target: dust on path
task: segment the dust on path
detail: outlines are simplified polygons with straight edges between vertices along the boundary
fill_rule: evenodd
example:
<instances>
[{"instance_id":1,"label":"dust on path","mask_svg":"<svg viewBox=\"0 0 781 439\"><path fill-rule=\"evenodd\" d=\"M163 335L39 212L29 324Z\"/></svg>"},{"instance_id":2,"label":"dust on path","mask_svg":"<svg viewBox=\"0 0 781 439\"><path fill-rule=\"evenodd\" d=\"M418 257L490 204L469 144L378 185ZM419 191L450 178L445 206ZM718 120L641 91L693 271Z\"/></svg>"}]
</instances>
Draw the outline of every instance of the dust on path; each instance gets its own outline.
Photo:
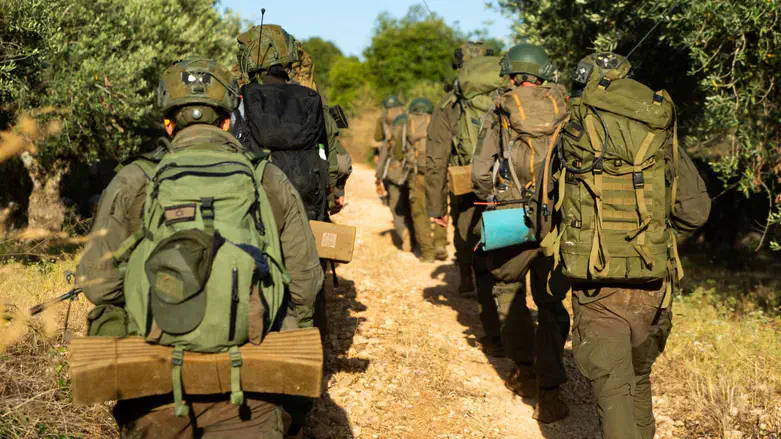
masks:
<instances>
[{"instance_id":1,"label":"dust on path","mask_svg":"<svg viewBox=\"0 0 781 439\"><path fill-rule=\"evenodd\" d=\"M481 336L477 300L460 297L456 292L458 274L453 262L421 263L412 253L404 253L391 243L391 214L375 195L373 170L358 164L347 186L348 206L333 220L358 227L354 262L337 267L340 288L329 287L328 306L330 333L326 345L329 379L327 393L317 402L306 433L317 439L334 438L509 438L588 439L600 437L590 389L573 366L568 346L567 363L570 380L564 387L571 410L570 418L552 425L541 425L531 418L534 401L517 398L504 387L502 379L511 369L510 360L486 358L475 340Z\"/></svg>"}]
</instances>

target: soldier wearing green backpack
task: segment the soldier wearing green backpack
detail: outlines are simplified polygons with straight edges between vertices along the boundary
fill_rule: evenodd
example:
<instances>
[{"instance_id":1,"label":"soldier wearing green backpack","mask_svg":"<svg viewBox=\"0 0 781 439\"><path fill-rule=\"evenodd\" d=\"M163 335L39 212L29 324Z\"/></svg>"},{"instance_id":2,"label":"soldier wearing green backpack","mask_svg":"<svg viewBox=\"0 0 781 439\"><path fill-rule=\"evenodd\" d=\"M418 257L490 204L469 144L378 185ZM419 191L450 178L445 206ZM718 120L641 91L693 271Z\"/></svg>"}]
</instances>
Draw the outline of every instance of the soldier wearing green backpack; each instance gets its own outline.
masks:
<instances>
[{"instance_id":1,"label":"soldier wearing green backpack","mask_svg":"<svg viewBox=\"0 0 781 439\"><path fill-rule=\"evenodd\" d=\"M531 213L530 198L544 186L539 177L549 151L553 148L567 115L566 92L562 86L552 82L553 66L542 46L519 44L509 49L502 61L502 76L510 77L511 87L497 102L497 110L490 112L484 124L472 164L472 179L478 199L499 203L497 209L525 207L527 214ZM506 386L521 397L538 397L533 418L548 424L568 416L568 408L561 398L559 387L568 378L561 358L569 331L569 316L562 303L570 284L557 273L551 273L553 259L542 257L538 241L521 244L491 251L487 256L487 264L496 281L493 291L501 323L501 343L516 367L507 379ZM538 309L539 324L536 330L526 302L527 294L531 294ZM531 291L526 291L525 279L529 272Z\"/></svg>"},{"instance_id":2,"label":"soldier wearing green backpack","mask_svg":"<svg viewBox=\"0 0 781 439\"><path fill-rule=\"evenodd\" d=\"M501 344L499 322L492 294L493 279L486 266L486 261L482 252L474 253L479 239L479 209L473 204L478 199L472 194L469 168L477 141L477 135L485 114L493 105L493 100L508 81L500 76L500 58L493 56L492 50L481 44L469 43L456 50L458 77L452 90L435 106L428 132L425 184L425 193L428 215L434 223L441 227L447 227L449 218L447 214L448 198L450 202L450 214L455 228L454 243L456 251L455 255L460 275L459 294L471 294L477 286L478 301L480 305L480 319L486 335L481 341L484 351L490 355L501 357L505 355ZM459 176L462 182L456 186L455 176Z\"/></svg>"},{"instance_id":3,"label":"soldier wearing green backpack","mask_svg":"<svg viewBox=\"0 0 781 439\"><path fill-rule=\"evenodd\" d=\"M161 139L158 149L127 162L104 191L93 224L92 240L84 251L78 269L78 281L88 299L97 306L88 315L89 336L143 336L148 342L174 347L172 372L173 394L119 401L113 411L123 437L244 437L283 438L291 419L268 395L245 393L241 390L240 352L238 347L246 343L259 343L268 331L312 327L313 303L324 278L301 198L282 172L262 157L248 152L227 130L237 101L234 79L228 70L207 59L191 59L172 64L162 75L156 98L170 139ZM181 372L184 351L231 353L231 395L196 396L183 394Z\"/></svg>"},{"instance_id":4,"label":"soldier wearing green backpack","mask_svg":"<svg viewBox=\"0 0 781 439\"><path fill-rule=\"evenodd\" d=\"M632 65L622 56L611 53L596 53L585 58L578 64L573 79L573 98L570 102L570 119L565 128L559 152L557 212L561 215L557 229L546 237L542 245L573 283L573 353L580 370L592 383L597 401L597 408L604 439L652 439L655 433L650 376L652 365L663 350L672 326L672 299L683 273L677 249L676 234L696 230L708 220L710 201L704 184L692 162L679 146L675 105L666 90L656 91L628 77Z\"/></svg>"}]
</instances>

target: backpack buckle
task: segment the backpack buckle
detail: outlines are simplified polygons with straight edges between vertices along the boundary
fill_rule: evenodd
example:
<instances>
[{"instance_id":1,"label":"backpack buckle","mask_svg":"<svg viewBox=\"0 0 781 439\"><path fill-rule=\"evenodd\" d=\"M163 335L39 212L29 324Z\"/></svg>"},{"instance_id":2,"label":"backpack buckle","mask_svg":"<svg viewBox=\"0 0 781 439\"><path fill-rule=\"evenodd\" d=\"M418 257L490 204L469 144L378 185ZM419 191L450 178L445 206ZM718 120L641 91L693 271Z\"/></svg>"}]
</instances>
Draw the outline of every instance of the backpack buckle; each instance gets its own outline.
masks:
<instances>
[{"instance_id":1,"label":"backpack buckle","mask_svg":"<svg viewBox=\"0 0 781 439\"><path fill-rule=\"evenodd\" d=\"M209 197L207 198L201 198L201 208L200 208L202 215L203 219L208 220L213 220L215 216L214 213L214 208L213 204L215 198Z\"/></svg>"},{"instance_id":2,"label":"backpack buckle","mask_svg":"<svg viewBox=\"0 0 781 439\"><path fill-rule=\"evenodd\" d=\"M643 172L636 172L632 174L633 185L635 189L640 189L644 188L644 177L642 173Z\"/></svg>"},{"instance_id":3,"label":"backpack buckle","mask_svg":"<svg viewBox=\"0 0 781 439\"><path fill-rule=\"evenodd\" d=\"M610 86L611 82L609 79L603 77L599 82L598 85L599 88L605 90Z\"/></svg>"},{"instance_id":4,"label":"backpack buckle","mask_svg":"<svg viewBox=\"0 0 781 439\"><path fill-rule=\"evenodd\" d=\"M231 367L234 368L242 366L242 359L241 354L238 350L234 352L230 352L229 355L231 363Z\"/></svg>"},{"instance_id":5,"label":"backpack buckle","mask_svg":"<svg viewBox=\"0 0 781 439\"><path fill-rule=\"evenodd\" d=\"M582 228L582 223L580 220L574 219L571 222L570 226L574 228L578 228L578 229Z\"/></svg>"},{"instance_id":6,"label":"backpack buckle","mask_svg":"<svg viewBox=\"0 0 781 439\"><path fill-rule=\"evenodd\" d=\"M664 96L658 93L654 93L653 98L653 103L654 105L661 106L661 105L664 100Z\"/></svg>"}]
</instances>

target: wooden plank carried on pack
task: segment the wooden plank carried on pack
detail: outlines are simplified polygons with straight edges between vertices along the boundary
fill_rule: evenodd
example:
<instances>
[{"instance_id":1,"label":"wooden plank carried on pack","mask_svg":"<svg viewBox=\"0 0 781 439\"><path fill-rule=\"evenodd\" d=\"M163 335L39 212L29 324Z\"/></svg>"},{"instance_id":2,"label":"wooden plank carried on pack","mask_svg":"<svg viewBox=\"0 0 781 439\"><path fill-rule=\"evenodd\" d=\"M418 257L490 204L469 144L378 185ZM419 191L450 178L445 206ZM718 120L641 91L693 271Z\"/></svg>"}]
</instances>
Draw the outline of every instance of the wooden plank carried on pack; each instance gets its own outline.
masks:
<instances>
[{"instance_id":1,"label":"wooden plank carried on pack","mask_svg":"<svg viewBox=\"0 0 781 439\"><path fill-rule=\"evenodd\" d=\"M473 192L473 187L471 177L471 165L465 166L450 166L448 169L448 183L449 191L454 195L458 196L468 194Z\"/></svg>"},{"instance_id":2,"label":"wooden plank carried on pack","mask_svg":"<svg viewBox=\"0 0 781 439\"><path fill-rule=\"evenodd\" d=\"M73 402L77 405L89 405L106 401L167 394L172 392L171 355L173 348L146 343L142 337L82 337L71 340L69 359ZM269 333L259 346L248 344L242 347L241 385L245 392L269 393L317 397L321 395L323 364L323 354L320 336L316 328ZM184 394L198 395L230 393L230 360L227 352L210 354L185 352L182 374Z\"/></svg>"},{"instance_id":3,"label":"wooden plank carried on pack","mask_svg":"<svg viewBox=\"0 0 781 439\"><path fill-rule=\"evenodd\" d=\"M315 238L318 255L320 258L337 262L348 263L352 261L356 234L356 228L351 226L337 224L311 220L310 227Z\"/></svg>"}]
</instances>

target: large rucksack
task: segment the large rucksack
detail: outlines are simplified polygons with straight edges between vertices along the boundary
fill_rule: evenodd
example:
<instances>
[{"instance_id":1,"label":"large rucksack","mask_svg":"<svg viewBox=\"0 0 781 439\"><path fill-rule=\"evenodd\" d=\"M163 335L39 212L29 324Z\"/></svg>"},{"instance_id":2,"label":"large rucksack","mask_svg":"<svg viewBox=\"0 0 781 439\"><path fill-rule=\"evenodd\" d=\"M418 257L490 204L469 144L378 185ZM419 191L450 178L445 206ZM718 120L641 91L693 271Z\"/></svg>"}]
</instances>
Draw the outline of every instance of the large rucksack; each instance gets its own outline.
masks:
<instances>
[{"instance_id":1,"label":"large rucksack","mask_svg":"<svg viewBox=\"0 0 781 439\"><path fill-rule=\"evenodd\" d=\"M406 151L409 163L414 167L414 173L423 173L425 169L426 165L427 132L431 121L431 115L426 113L411 113L409 117L406 130L406 142L407 146Z\"/></svg>"},{"instance_id":2,"label":"large rucksack","mask_svg":"<svg viewBox=\"0 0 781 439\"><path fill-rule=\"evenodd\" d=\"M300 194L309 219L323 221L327 219L328 175L328 165L326 152L327 140L322 101L318 93L308 88L295 84L272 84L264 85L252 83L242 87L242 109L237 116L234 131L241 142L251 151L269 151L271 155L271 162L281 169Z\"/></svg>"},{"instance_id":3,"label":"large rucksack","mask_svg":"<svg viewBox=\"0 0 781 439\"><path fill-rule=\"evenodd\" d=\"M232 360L231 401L238 406L243 400L240 384L241 355L238 347L249 342L259 344L268 331L279 325L286 286L290 279L283 265L278 231L267 195L260 184L267 160L257 161L242 154L226 150L223 145L200 145L167 153L159 162L137 161L149 179L141 229L116 251L118 255L132 250L126 268L124 288L129 334L144 337L148 342L174 347L172 376L177 416L186 416L188 410L182 404L181 368L184 351L207 352L229 352Z\"/></svg>"},{"instance_id":4,"label":"large rucksack","mask_svg":"<svg viewBox=\"0 0 781 439\"><path fill-rule=\"evenodd\" d=\"M499 110L503 119L501 124L503 132L501 158L505 164L500 170L499 177L510 180L517 191L504 195L514 198L519 197L524 202L526 218L538 241L542 240L552 228L553 200L552 192L554 188L549 172L554 150L561 135L561 131L567 119L566 93L563 87L554 83L537 86L516 87L504 94L499 100ZM517 204L508 204L508 208L517 207ZM499 201L504 201L500 193Z\"/></svg>"},{"instance_id":5,"label":"large rucksack","mask_svg":"<svg viewBox=\"0 0 781 439\"><path fill-rule=\"evenodd\" d=\"M561 258L565 275L575 281L628 282L646 282L665 278L675 265L681 275L674 235L668 223L674 202L678 155L677 127L674 104L666 91L655 92L643 84L629 78L609 80L593 73L581 96L570 103L571 118L565 129L560 150L561 170L557 208L561 209L561 222L558 236L546 245L556 258ZM665 156L672 147L673 176L667 180Z\"/></svg>"},{"instance_id":6,"label":"large rucksack","mask_svg":"<svg viewBox=\"0 0 781 439\"><path fill-rule=\"evenodd\" d=\"M453 154L451 154L451 166L464 166L470 164L477 144L479 131L482 126L485 116L490 109L494 108L494 101L496 97L497 91L509 87L508 79L500 75L500 57L486 56L472 59L464 65L457 78L454 98L458 106L460 113L455 136L453 140ZM443 105L453 105L452 100L448 100Z\"/></svg>"},{"instance_id":7,"label":"large rucksack","mask_svg":"<svg viewBox=\"0 0 781 439\"><path fill-rule=\"evenodd\" d=\"M399 186L404 186L408 181L410 175L413 169L413 163L409 161L409 157L407 151L409 146L406 137L407 123L410 117L406 114L402 113L395 118L388 128L389 135L388 140L389 153L387 159L385 177L389 182Z\"/></svg>"}]
</instances>

